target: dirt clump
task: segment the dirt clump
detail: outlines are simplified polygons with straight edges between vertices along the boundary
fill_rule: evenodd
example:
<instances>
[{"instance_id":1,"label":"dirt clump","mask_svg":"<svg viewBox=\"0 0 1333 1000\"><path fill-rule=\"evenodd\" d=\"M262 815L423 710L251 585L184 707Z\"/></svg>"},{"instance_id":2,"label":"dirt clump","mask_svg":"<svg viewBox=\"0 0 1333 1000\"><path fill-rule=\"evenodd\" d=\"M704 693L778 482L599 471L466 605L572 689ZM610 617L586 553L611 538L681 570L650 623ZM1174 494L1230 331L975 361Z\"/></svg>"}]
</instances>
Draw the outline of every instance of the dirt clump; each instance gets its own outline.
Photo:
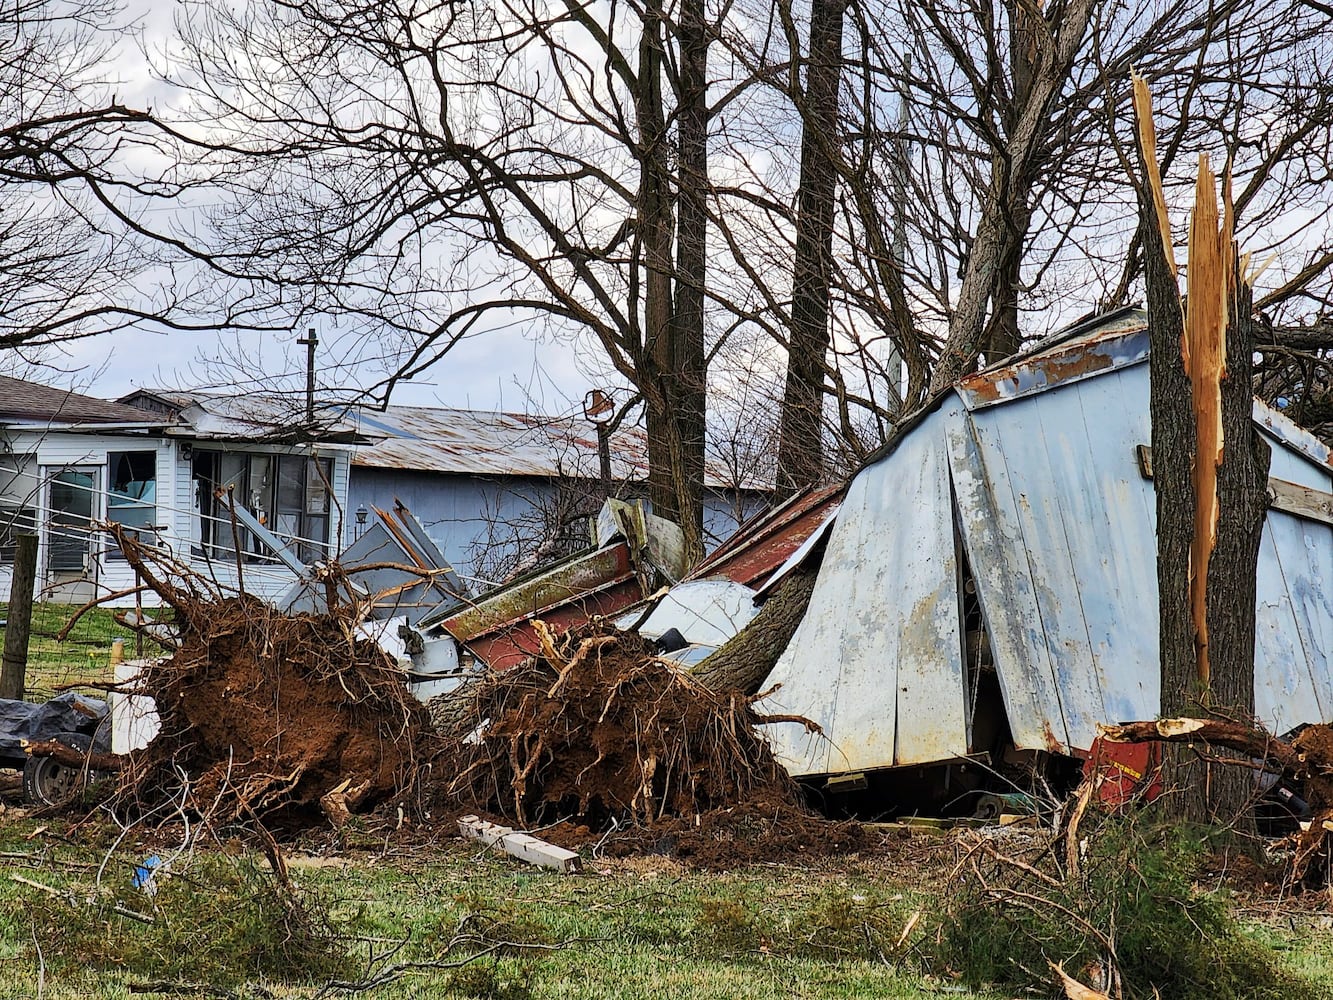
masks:
<instances>
[{"instance_id":1,"label":"dirt clump","mask_svg":"<svg viewBox=\"0 0 1333 1000\"><path fill-rule=\"evenodd\" d=\"M344 619L325 615L284 615L256 598L242 596L223 600L186 619L175 655L144 667L137 689L153 697L161 722L161 734L143 750L134 753L131 767L124 769L121 795L144 807L184 794L186 807L220 822L251 819L282 825L319 821L321 798L337 790L343 805L363 810L411 789L428 730L423 709L406 692L401 672L375 644L357 636Z\"/></svg>"},{"instance_id":2,"label":"dirt clump","mask_svg":"<svg viewBox=\"0 0 1333 1000\"><path fill-rule=\"evenodd\" d=\"M639 827L607 836L603 850L612 857L654 853L669 856L692 868L714 871L725 871L765 862L801 864L814 859L847 855L863 851L878 843L858 821L831 821L805 807L784 802L774 802L761 795L728 808L714 810L691 817L673 818L649 828Z\"/></svg>"},{"instance_id":3,"label":"dirt clump","mask_svg":"<svg viewBox=\"0 0 1333 1000\"><path fill-rule=\"evenodd\" d=\"M435 720L447 720L446 750L434 767L443 777L439 792L441 806L493 814L520 826L567 819L596 831L626 825L657 828L672 821L695 823L697 817L758 799L782 812L802 810L798 791L755 727L765 720L754 708L755 697L706 689L677 666L659 657L649 640L599 625L557 638L538 621L536 627L543 653L514 668L485 675L453 696L448 711L433 711Z\"/></svg>"}]
</instances>

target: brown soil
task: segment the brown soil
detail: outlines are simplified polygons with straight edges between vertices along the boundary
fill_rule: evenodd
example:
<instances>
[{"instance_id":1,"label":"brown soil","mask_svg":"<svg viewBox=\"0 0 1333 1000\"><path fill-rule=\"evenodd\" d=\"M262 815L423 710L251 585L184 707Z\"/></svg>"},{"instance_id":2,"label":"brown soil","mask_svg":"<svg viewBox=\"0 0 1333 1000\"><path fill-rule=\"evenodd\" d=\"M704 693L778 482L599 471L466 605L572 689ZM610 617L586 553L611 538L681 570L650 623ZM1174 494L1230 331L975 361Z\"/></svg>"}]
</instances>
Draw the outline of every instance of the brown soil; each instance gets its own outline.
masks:
<instances>
[{"instance_id":1,"label":"brown soil","mask_svg":"<svg viewBox=\"0 0 1333 1000\"><path fill-rule=\"evenodd\" d=\"M254 598L242 597L221 602L188 623L179 650L169 659L144 671L143 689L154 697L162 723L161 736L135 756L122 791L143 807L181 790L181 775L188 776L188 806L218 822L248 818L280 823L307 821L317 814L320 798L346 780L351 804L363 809L411 789L424 732L424 712L406 692L400 672L374 644L356 638L341 619L313 615L285 616Z\"/></svg>"},{"instance_id":2,"label":"brown soil","mask_svg":"<svg viewBox=\"0 0 1333 1000\"><path fill-rule=\"evenodd\" d=\"M594 628L558 639L539 627L544 653L522 666L485 676L455 700L451 710L434 716L452 719L446 754L436 764L436 772L448 776L437 801L441 807L497 814L513 825L528 826L555 819L571 819L593 831L624 824L652 828L645 836L678 834L697 817L759 801L758 813L802 813L797 790L754 727L759 718L746 695L709 690L655 655L650 644L636 635Z\"/></svg>"},{"instance_id":3,"label":"brown soil","mask_svg":"<svg viewBox=\"0 0 1333 1000\"><path fill-rule=\"evenodd\" d=\"M612 856L653 853L666 855L692 868L721 871L764 862L802 864L814 859L847 855L878 845L878 839L868 834L861 823L853 821L833 822L802 808L752 799L737 806L688 817L677 818L649 827L634 828L607 838L604 849Z\"/></svg>"}]
</instances>

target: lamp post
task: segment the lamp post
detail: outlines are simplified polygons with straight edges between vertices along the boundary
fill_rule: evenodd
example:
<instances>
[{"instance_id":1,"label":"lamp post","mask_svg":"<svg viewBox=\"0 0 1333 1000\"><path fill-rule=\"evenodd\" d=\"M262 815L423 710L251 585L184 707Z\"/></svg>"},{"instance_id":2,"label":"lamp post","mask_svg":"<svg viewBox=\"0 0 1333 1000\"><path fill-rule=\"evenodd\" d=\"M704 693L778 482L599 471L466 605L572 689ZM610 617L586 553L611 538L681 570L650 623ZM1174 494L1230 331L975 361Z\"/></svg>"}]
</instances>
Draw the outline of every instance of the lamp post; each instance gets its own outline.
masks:
<instances>
[{"instance_id":1,"label":"lamp post","mask_svg":"<svg viewBox=\"0 0 1333 1000\"><path fill-rule=\"evenodd\" d=\"M597 434L600 472L604 495L611 496L611 472L609 442L609 424L614 407L614 399L611 394L600 389L592 389L585 395L583 403L583 415L595 426Z\"/></svg>"},{"instance_id":2,"label":"lamp post","mask_svg":"<svg viewBox=\"0 0 1333 1000\"><path fill-rule=\"evenodd\" d=\"M354 531L354 541L359 539L364 532L368 516L368 511L364 504L359 504L355 512L356 528Z\"/></svg>"}]
</instances>

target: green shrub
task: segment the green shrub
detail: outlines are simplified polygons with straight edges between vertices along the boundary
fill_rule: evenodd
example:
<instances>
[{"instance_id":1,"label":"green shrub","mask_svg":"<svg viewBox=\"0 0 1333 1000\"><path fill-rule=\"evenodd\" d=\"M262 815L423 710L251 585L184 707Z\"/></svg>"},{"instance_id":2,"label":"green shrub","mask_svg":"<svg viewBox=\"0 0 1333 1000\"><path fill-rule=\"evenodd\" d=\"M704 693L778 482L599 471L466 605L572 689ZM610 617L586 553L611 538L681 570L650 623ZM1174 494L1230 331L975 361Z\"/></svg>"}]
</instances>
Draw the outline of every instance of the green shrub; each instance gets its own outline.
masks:
<instances>
[{"instance_id":1,"label":"green shrub","mask_svg":"<svg viewBox=\"0 0 1333 1000\"><path fill-rule=\"evenodd\" d=\"M1062 996L1047 962L1060 963L1069 974L1095 987L1114 963L1125 999L1161 997L1177 1000L1299 1000L1329 995L1328 991L1286 969L1271 948L1239 926L1223 894L1201 890L1196 883L1206 848L1205 837L1194 831L1109 819L1092 836L1077 878L1065 879L1048 863L1044 869L1051 882L994 852L977 850L962 871L962 883L949 897L936 960L971 984L1042 991L1051 996ZM1021 859L1035 867L1041 857Z\"/></svg>"},{"instance_id":2,"label":"green shrub","mask_svg":"<svg viewBox=\"0 0 1333 1000\"><path fill-rule=\"evenodd\" d=\"M38 896L31 903L32 930L50 963L69 969L120 970L150 979L204 982L225 987L260 979L309 983L352 972L348 954L338 941L322 899L309 894L296 895L283 889L270 871L248 856L234 857L211 853L196 855L187 868L155 877L156 894L152 896L133 886L129 875L103 897ZM125 912L152 919L148 923Z\"/></svg>"}]
</instances>

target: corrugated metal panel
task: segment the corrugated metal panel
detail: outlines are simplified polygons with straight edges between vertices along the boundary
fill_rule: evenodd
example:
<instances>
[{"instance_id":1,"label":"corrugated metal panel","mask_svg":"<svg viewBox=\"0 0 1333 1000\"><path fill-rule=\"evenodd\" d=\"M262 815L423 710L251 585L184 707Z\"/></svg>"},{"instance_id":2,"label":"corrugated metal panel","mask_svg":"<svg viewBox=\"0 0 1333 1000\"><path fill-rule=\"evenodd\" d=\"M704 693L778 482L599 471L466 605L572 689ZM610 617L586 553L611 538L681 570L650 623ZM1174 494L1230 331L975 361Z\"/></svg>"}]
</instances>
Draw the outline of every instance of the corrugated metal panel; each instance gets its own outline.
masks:
<instances>
[{"instance_id":1,"label":"corrugated metal panel","mask_svg":"<svg viewBox=\"0 0 1333 1000\"><path fill-rule=\"evenodd\" d=\"M1146 367L1067 384L1057 390L957 417L951 436L951 456L963 532L1017 746L1057 750L1089 747L1100 722L1156 717L1159 694L1156 634L1139 623L1156 621L1156 582L1152 485L1140 476L1134 447L1148 438Z\"/></svg>"},{"instance_id":2,"label":"corrugated metal panel","mask_svg":"<svg viewBox=\"0 0 1333 1000\"><path fill-rule=\"evenodd\" d=\"M381 412L360 411L356 418L365 434L383 439L358 450L353 463L360 467L492 476L554 477L596 479L601 475L596 428L583 417L539 415L410 406L392 406ZM623 427L611 436L611 477L618 481L646 480L648 473L648 445L646 433L638 427ZM706 467L706 486L726 489L771 490L772 482L748 481L738 483L730 471L711 462Z\"/></svg>"},{"instance_id":3,"label":"corrugated metal panel","mask_svg":"<svg viewBox=\"0 0 1333 1000\"><path fill-rule=\"evenodd\" d=\"M805 491L742 526L737 532L690 572L689 578L697 579L720 576L754 588L771 575L835 514L842 486Z\"/></svg>"},{"instance_id":4,"label":"corrugated metal panel","mask_svg":"<svg viewBox=\"0 0 1333 1000\"><path fill-rule=\"evenodd\" d=\"M688 644L717 647L731 639L757 615L754 592L749 588L728 580L693 580L677 584L658 600L652 611L638 628L639 633L650 638L657 638L675 628ZM630 628L642 613L638 611L617 622L618 627Z\"/></svg>"},{"instance_id":5,"label":"corrugated metal panel","mask_svg":"<svg viewBox=\"0 0 1333 1000\"><path fill-rule=\"evenodd\" d=\"M834 528L808 614L771 679L782 682L783 709L808 715L826 728L828 744L805 741L784 728L774 742L801 775L952 758L963 751L964 723L951 715L960 680L957 626L936 635L933 657L905 660L900 649L915 642L909 595L956 595L953 538L943 533L939 495L928 488L937 438L945 439L957 518L986 623L1010 727L1019 747L1067 751L1088 749L1100 723L1156 717L1160 707L1154 489L1138 468L1135 448L1150 442L1148 367L1139 349L1141 333L1112 330L1097 337L1062 341L1049 350L973 378L910 432L887 458L860 471ZM1333 526L1270 510L1262 539L1257 581L1256 712L1263 722L1279 734L1300 723L1333 720ZM1271 440L1273 477L1333 493L1327 449L1275 412L1257 403L1254 416ZM934 734L934 754L905 753L904 722L938 706L951 721ZM934 677L903 684L909 661ZM895 739L885 736L889 718L897 719ZM917 696L933 686L931 703Z\"/></svg>"},{"instance_id":6,"label":"corrugated metal panel","mask_svg":"<svg viewBox=\"0 0 1333 1000\"><path fill-rule=\"evenodd\" d=\"M1044 353L1024 358L1004 366L990 369L964 379L955 390L972 411L1042 393L1058 385L1067 385L1111 371L1131 366L1146 359L1148 351L1148 332L1141 327L1124 330L1116 328L1096 339L1081 338L1054 346Z\"/></svg>"},{"instance_id":7,"label":"corrugated metal panel","mask_svg":"<svg viewBox=\"0 0 1333 1000\"><path fill-rule=\"evenodd\" d=\"M935 414L891 456L863 470L851 484L829 538L821 571L805 617L768 680L782 687L770 698L774 710L804 715L824 725L828 739L807 735L799 725L770 726L775 749L793 775L809 775L937 760L966 754L965 701L958 606L957 567L942 414Z\"/></svg>"}]
</instances>

